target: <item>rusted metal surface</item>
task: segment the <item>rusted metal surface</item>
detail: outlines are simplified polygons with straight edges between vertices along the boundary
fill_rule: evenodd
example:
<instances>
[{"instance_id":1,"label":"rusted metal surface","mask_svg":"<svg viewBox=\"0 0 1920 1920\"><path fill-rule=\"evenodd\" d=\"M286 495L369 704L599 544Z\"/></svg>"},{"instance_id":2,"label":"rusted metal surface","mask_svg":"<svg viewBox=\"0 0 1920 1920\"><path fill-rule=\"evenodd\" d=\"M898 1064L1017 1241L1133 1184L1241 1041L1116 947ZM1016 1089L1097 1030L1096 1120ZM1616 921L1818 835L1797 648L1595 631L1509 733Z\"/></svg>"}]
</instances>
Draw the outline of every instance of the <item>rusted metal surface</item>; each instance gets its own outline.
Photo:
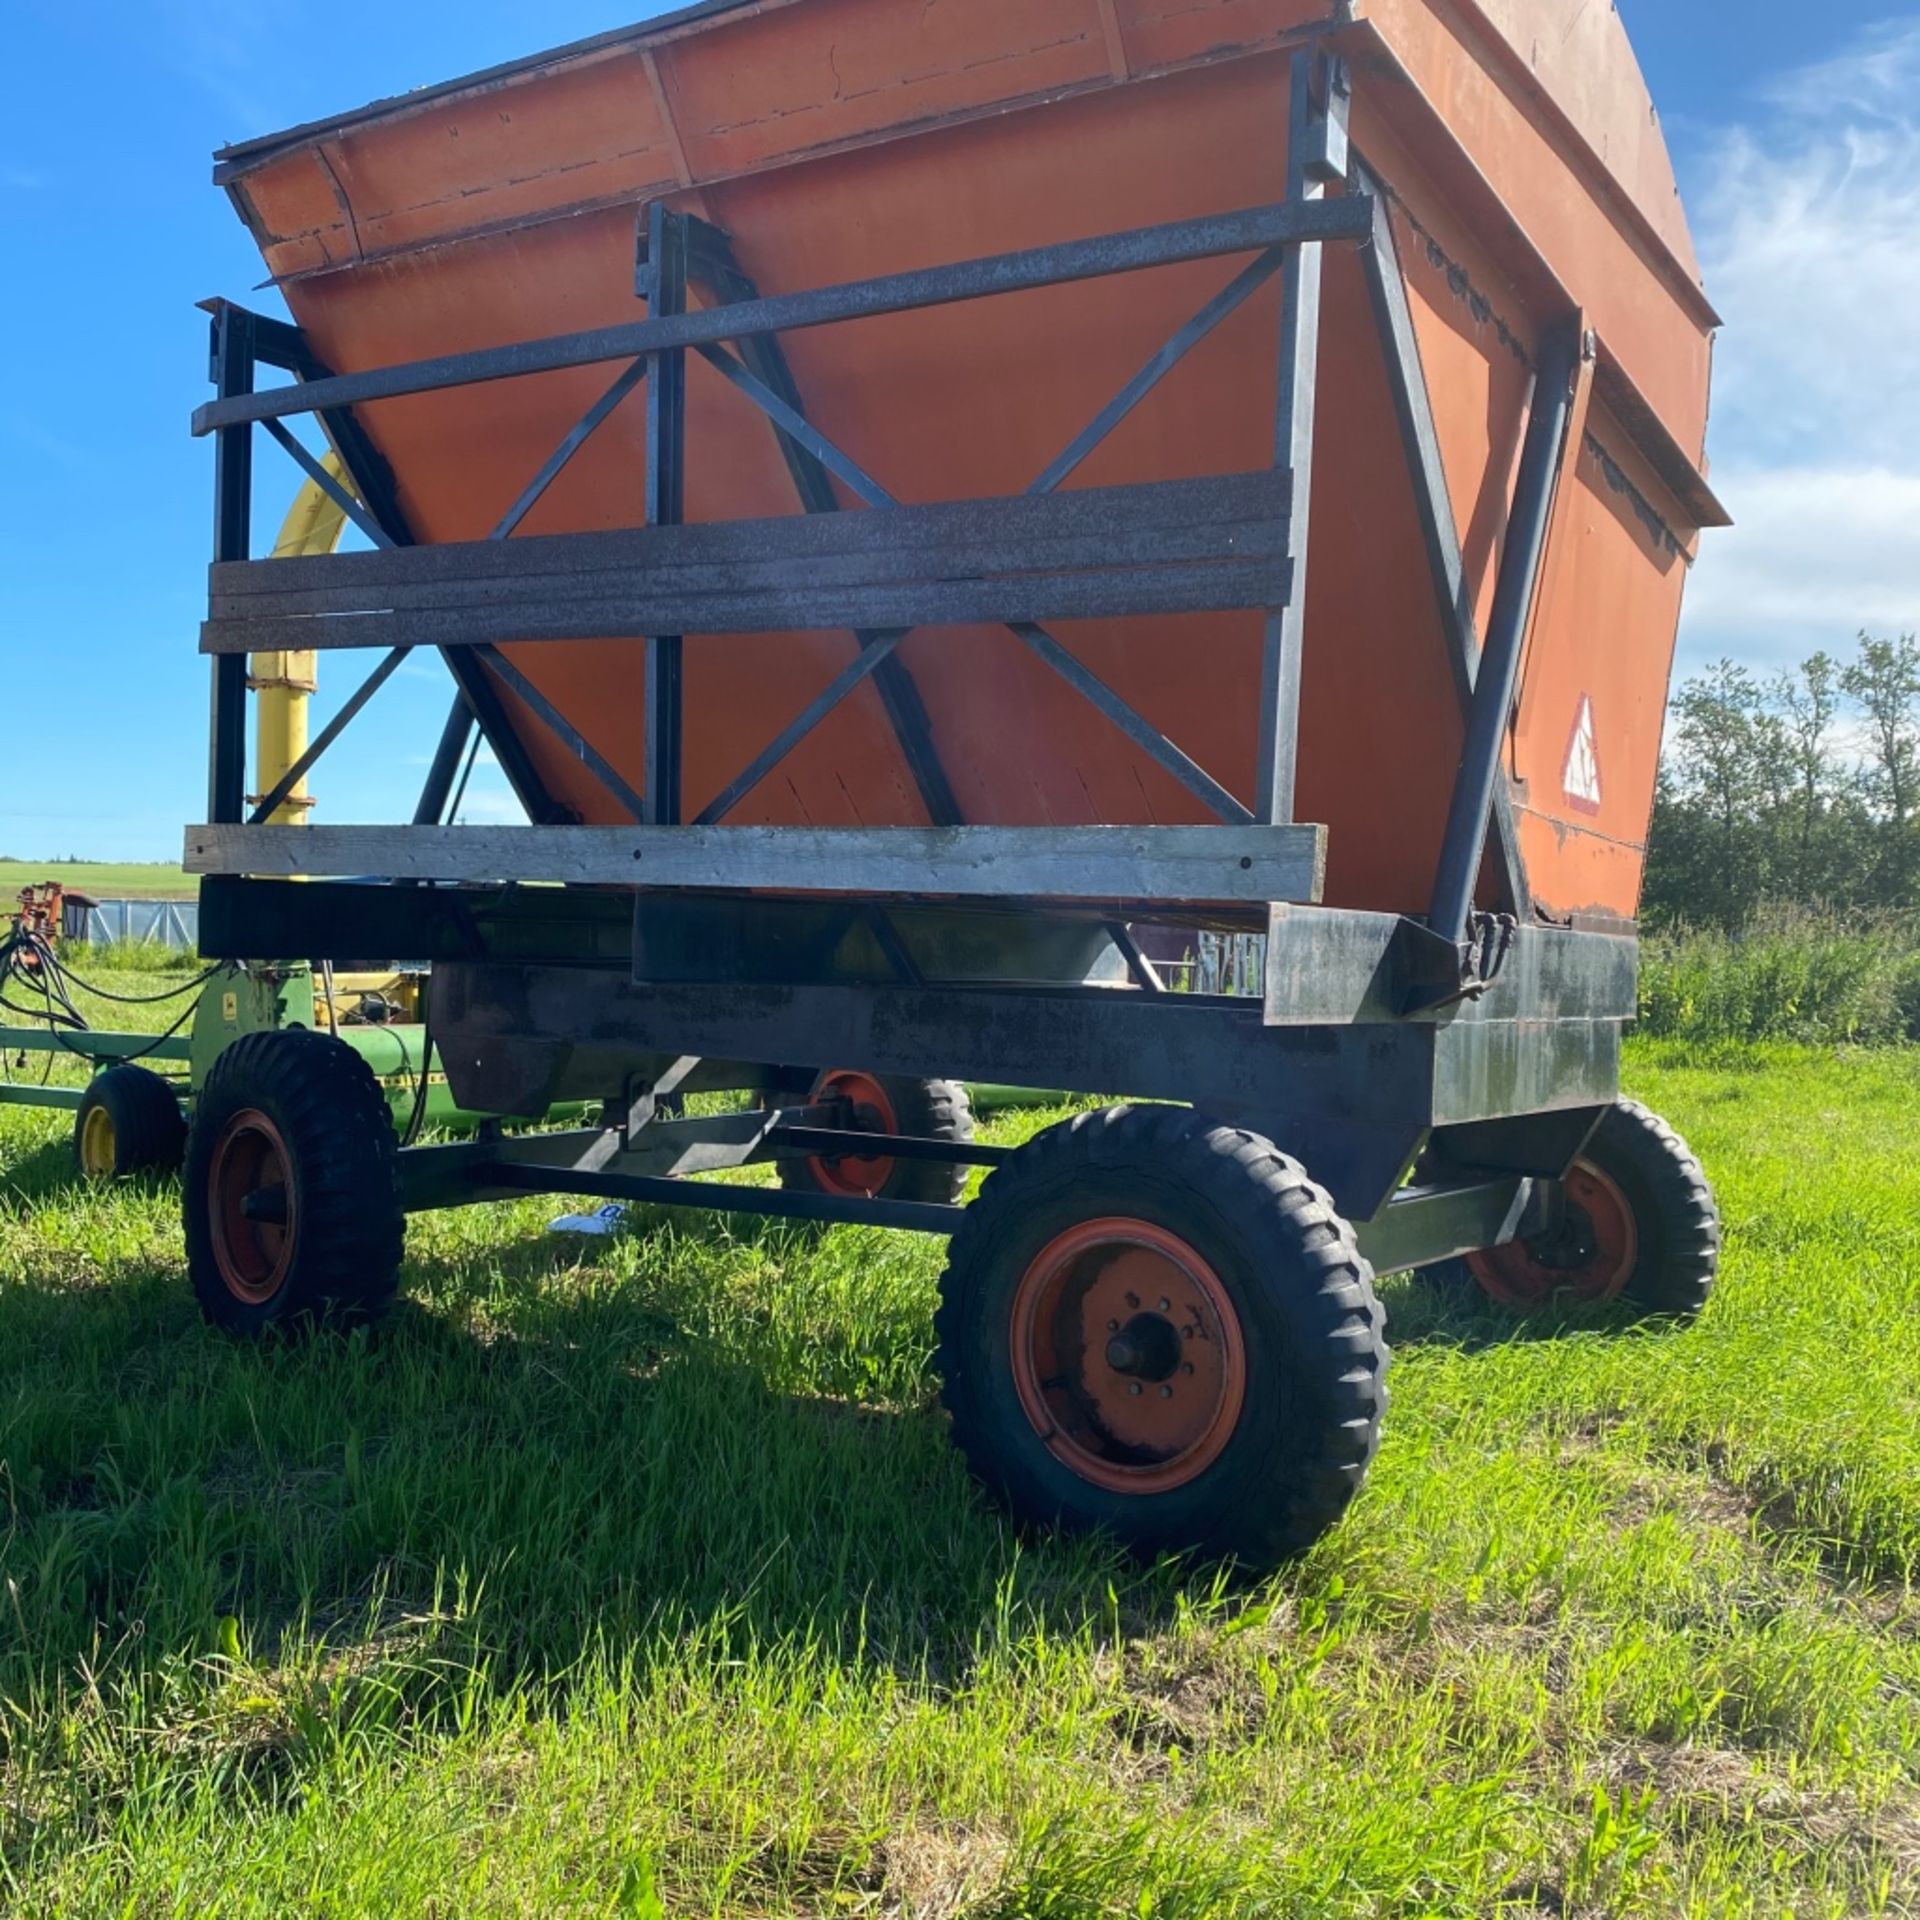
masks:
<instances>
[{"instance_id":1,"label":"rusted metal surface","mask_svg":"<svg viewBox=\"0 0 1920 1920\"><path fill-rule=\"evenodd\" d=\"M1616 922L1634 915L1680 594L1697 532L1719 515L1700 471L1713 325L1646 90L1613 10L1554 0L758 0L688 13L228 153L221 172L320 359L343 374L635 321L635 212L659 198L724 230L763 298L1277 202L1286 195L1288 48L1318 34L1352 66L1352 139L1385 197L1458 545L1459 605L1443 610L1363 260L1326 250L1294 817L1329 827L1331 905L1423 912L1464 737L1461 631L1486 632L1542 338L1572 324L1594 337L1594 363L1560 484L1505 764L1526 890L1496 857L1480 876L1480 904ZM910 506L1010 495L1025 489L1242 267L1231 259L1170 265L1114 285L1074 283L782 336L806 421ZM957 817L983 825L1192 824L1212 817L1202 797L1002 626L916 631L888 655L917 693ZM393 470L408 528L422 544L485 540L619 369L596 364L457 390L370 401L355 411ZM1262 613L1252 610L1063 620L1052 637L1122 702L1257 811ZM1270 280L1209 331L1070 478L1075 489L1253 472L1271 464L1281 289ZM631 650L589 632L529 645L489 628L513 668L593 751L578 753L496 672L489 681L534 774L560 807L601 826L623 819L617 788L645 793L647 716ZM873 635L803 630L690 636L679 645L685 807L695 819L846 672ZM921 826L926 789L873 675L860 680L726 816L734 825ZM712 364L687 356L688 526L795 515L793 473L766 421ZM646 522L647 403L616 405L523 518L522 534L623 531Z\"/></svg>"}]
</instances>

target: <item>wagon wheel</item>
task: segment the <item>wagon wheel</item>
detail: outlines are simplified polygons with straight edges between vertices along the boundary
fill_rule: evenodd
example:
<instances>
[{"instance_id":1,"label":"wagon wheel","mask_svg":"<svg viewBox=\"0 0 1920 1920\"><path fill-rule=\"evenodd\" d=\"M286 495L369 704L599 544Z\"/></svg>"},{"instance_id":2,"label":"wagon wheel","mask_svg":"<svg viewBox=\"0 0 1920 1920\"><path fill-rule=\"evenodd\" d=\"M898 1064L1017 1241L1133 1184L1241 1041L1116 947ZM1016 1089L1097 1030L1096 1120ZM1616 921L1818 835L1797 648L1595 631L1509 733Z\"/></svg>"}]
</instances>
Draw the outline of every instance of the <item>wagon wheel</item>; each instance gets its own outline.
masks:
<instances>
[{"instance_id":1,"label":"wagon wheel","mask_svg":"<svg viewBox=\"0 0 1920 1920\"><path fill-rule=\"evenodd\" d=\"M1075 1118L1040 1135L994 1172L955 1236L938 1314L941 1372L955 1440L980 1478L1025 1521L1110 1531L1140 1554L1191 1549L1267 1566L1308 1547L1338 1520L1360 1487L1379 1442L1388 1355L1370 1269L1327 1195L1268 1141L1173 1108L1119 1108Z\"/></svg>"},{"instance_id":2,"label":"wagon wheel","mask_svg":"<svg viewBox=\"0 0 1920 1920\"><path fill-rule=\"evenodd\" d=\"M973 1120L967 1090L956 1082L903 1078L839 1069L821 1073L812 1084L811 1103L841 1102L850 1117L850 1130L963 1144L973 1139ZM936 1161L817 1154L780 1162L781 1183L789 1189L844 1198L887 1199L951 1205L961 1197L967 1175L966 1167Z\"/></svg>"},{"instance_id":3,"label":"wagon wheel","mask_svg":"<svg viewBox=\"0 0 1920 1920\"><path fill-rule=\"evenodd\" d=\"M304 1029L245 1035L222 1053L207 1077L189 1136L183 1187L183 1214L191 1281L206 1318L230 1332L255 1334L280 1323L365 1321L377 1317L392 1301L405 1237L391 1115L372 1070L350 1046Z\"/></svg>"},{"instance_id":4,"label":"wagon wheel","mask_svg":"<svg viewBox=\"0 0 1920 1920\"><path fill-rule=\"evenodd\" d=\"M1637 1102L1620 1101L1612 1108L1565 1179L1562 1216L1551 1233L1468 1256L1466 1265L1485 1293L1498 1303L1522 1314L1553 1308L1628 1303L1648 1316L1692 1318L1706 1307L1717 1277L1723 1233L1712 1191L1698 1158L1668 1124Z\"/></svg>"}]
</instances>

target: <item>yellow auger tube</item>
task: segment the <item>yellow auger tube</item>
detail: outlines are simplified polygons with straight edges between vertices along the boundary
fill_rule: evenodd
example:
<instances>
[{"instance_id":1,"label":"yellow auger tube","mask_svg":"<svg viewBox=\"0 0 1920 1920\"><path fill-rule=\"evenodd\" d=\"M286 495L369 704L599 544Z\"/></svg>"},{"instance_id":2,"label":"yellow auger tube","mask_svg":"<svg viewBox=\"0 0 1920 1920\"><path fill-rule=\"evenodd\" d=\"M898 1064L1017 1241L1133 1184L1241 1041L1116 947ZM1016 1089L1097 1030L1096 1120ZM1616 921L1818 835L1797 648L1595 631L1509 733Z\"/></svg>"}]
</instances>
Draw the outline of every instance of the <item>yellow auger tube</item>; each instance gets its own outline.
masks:
<instances>
[{"instance_id":1,"label":"yellow auger tube","mask_svg":"<svg viewBox=\"0 0 1920 1920\"><path fill-rule=\"evenodd\" d=\"M309 743L309 703L317 685L317 656L311 651L258 653L251 657L248 686L256 693L256 765L260 791L251 804L271 793L305 753ZM344 510L316 481L307 481L287 514L273 551L274 559L321 556L335 551L347 520ZM304 824L314 802L303 779L271 817L271 824ZM349 487L337 455L329 451L322 462L329 475Z\"/></svg>"}]
</instances>

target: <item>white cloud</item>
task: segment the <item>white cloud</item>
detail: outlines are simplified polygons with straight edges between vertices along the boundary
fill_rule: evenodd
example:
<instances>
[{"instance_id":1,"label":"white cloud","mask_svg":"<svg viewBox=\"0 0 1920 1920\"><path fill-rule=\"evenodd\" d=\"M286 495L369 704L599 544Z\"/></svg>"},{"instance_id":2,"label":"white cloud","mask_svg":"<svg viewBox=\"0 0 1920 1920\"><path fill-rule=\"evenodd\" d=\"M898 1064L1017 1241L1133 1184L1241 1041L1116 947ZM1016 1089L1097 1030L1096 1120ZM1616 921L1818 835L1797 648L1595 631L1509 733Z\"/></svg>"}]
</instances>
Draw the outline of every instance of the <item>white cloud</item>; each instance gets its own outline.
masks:
<instances>
[{"instance_id":1,"label":"white cloud","mask_svg":"<svg viewBox=\"0 0 1920 1920\"><path fill-rule=\"evenodd\" d=\"M1884 632L1920 627L1920 21L1873 27L1830 60L1784 75L1761 96L1762 117L1725 130L1706 160L1705 190L1695 194L1696 224L1710 291L1729 322L1719 348L1713 437L1717 484L1741 526L1707 538L1682 637L1690 664L1725 652L1764 665L1783 664L1820 648L1844 649L1861 626Z\"/></svg>"},{"instance_id":2,"label":"white cloud","mask_svg":"<svg viewBox=\"0 0 1920 1920\"><path fill-rule=\"evenodd\" d=\"M1737 523L1732 530L1711 535L1690 587L1687 614L1690 654L1714 657L1725 653L1765 668L1791 666L1819 647L1842 654L1861 628L1884 635L1920 628L1920 471L1787 466L1723 470L1715 479Z\"/></svg>"}]
</instances>

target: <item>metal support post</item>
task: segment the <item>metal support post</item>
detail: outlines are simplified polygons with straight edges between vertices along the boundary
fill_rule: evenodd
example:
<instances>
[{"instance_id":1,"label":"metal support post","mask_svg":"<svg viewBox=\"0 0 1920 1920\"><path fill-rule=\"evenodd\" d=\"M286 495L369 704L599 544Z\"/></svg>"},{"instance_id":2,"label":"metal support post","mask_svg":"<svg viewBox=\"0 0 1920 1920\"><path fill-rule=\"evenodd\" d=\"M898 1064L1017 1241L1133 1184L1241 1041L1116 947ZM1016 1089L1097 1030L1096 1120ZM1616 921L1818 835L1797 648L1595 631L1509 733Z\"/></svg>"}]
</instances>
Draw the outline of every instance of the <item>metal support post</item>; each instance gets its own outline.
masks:
<instances>
[{"instance_id":1,"label":"metal support post","mask_svg":"<svg viewBox=\"0 0 1920 1920\"><path fill-rule=\"evenodd\" d=\"M438 826L443 824L463 760L470 744L474 722L472 712L463 694L456 692L413 817L414 826Z\"/></svg>"},{"instance_id":2,"label":"metal support post","mask_svg":"<svg viewBox=\"0 0 1920 1920\"><path fill-rule=\"evenodd\" d=\"M1544 340L1486 646L1476 684L1459 774L1455 785L1429 919L1433 931L1456 943L1466 938L1489 833L1504 743L1515 696L1522 653L1531 622L1572 401L1572 382L1581 345L1577 334L1562 331Z\"/></svg>"},{"instance_id":3,"label":"metal support post","mask_svg":"<svg viewBox=\"0 0 1920 1920\"><path fill-rule=\"evenodd\" d=\"M645 824L671 826L682 823L683 639L677 635L648 635L645 645L646 685L645 728L646 752ZM672 349L652 355L647 386L646 524L653 528L680 525L684 512L686 357L684 349ZM685 220L658 202L649 212L649 307L652 320L682 316L687 306L688 265Z\"/></svg>"},{"instance_id":4,"label":"metal support post","mask_svg":"<svg viewBox=\"0 0 1920 1920\"><path fill-rule=\"evenodd\" d=\"M1255 815L1264 824L1290 824L1294 818L1299 718L1323 276L1323 247L1299 240L1286 246L1274 464L1292 474L1288 550L1294 567L1287 602L1268 611L1265 631ZM1306 50L1293 60L1288 142L1288 201L1294 207L1323 200L1328 185L1344 179L1347 167L1350 78L1345 62Z\"/></svg>"},{"instance_id":5,"label":"metal support post","mask_svg":"<svg viewBox=\"0 0 1920 1920\"><path fill-rule=\"evenodd\" d=\"M216 658L212 663L208 820L216 824L238 824L246 818L247 758L247 659L242 655ZM239 424L221 428L216 435L214 561L243 563L251 558L252 426ZM212 322L211 378L220 400L252 394L255 380L255 347L251 315L232 307L217 311Z\"/></svg>"}]
</instances>

